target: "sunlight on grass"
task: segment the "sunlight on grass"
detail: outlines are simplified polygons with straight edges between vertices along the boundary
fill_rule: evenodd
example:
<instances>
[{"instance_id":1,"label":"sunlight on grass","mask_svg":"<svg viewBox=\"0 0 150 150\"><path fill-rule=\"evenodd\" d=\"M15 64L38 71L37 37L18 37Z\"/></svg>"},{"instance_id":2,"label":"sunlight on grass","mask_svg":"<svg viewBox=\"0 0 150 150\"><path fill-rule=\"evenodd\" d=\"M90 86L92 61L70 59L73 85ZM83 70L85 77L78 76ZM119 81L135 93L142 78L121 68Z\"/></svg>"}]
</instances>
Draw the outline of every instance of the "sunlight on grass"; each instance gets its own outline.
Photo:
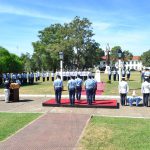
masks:
<instances>
[{"instance_id":1,"label":"sunlight on grass","mask_svg":"<svg viewBox=\"0 0 150 150\"><path fill-rule=\"evenodd\" d=\"M29 123L41 115L42 114L36 113L0 113L0 141L4 140L6 138L14 133L18 130L23 127L27 124Z\"/></svg>"},{"instance_id":2,"label":"sunlight on grass","mask_svg":"<svg viewBox=\"0 0 150 150\"><path fill-rule=\"evenodd\" d=\"M148 119L138 119L122 118L118 118L98 117L93 117L85 130L84 134L78 145L78 150L127 150L147 150L150 146L150 127L149 129L150 124L150 120Z\"/></svg>"}]
</instances>

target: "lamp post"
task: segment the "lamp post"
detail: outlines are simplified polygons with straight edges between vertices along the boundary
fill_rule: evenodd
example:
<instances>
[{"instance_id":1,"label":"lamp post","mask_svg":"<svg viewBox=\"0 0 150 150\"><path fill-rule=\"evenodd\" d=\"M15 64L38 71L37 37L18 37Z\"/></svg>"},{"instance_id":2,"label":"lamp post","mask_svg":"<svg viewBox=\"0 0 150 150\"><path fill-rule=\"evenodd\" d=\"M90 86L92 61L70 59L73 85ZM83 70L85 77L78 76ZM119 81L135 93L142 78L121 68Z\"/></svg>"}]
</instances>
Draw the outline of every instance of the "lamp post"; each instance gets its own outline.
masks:
<instances>
[{"instance_id":1,"label":"lamp post","mask_svg":"<svg viewBox=\"0 0 150 150\"><path fill-rule=\"evenodd\" d=\"M63 63L64 53L63 52L59 52L60 64L60 66L61 78L63 81Z\"/></svg>"},{"instance_id":2,"label":"lamp post","mask_svg":"<svg viewBox=\"0 0 150 150\"><path fill-rule=\"evenodd\" d=\"M105 52L106 56L106 65L105 72L107 75L110 70L110 65L109 67L110 63L110 54L109 56L110 51L110 47L108 43L107 43Z\"/></svg>"},{"instance_id":3,"label":"lamp post","mask_svg":"<svg viewBox=\"0 0 150 150\"><path fill-rule=\"evenodd\" d=\"M106 51L106 65L109 66L110 62L110 57L109 53L110 51L110 47L108 43L107 44L106 49L105 53Z\"/></svg>"},{"instance_id":4,"label":"lamp post","mask_svg":"<svg viewBox=\"0 0 150 150\"><path fill-rule=\"evenodd\" d=\"M120 48L118 51L118 59L119 63L118 61L119 67L119 84L121 81L121 62L122 54L122 50Z\"/></svg>"}]
</instances>

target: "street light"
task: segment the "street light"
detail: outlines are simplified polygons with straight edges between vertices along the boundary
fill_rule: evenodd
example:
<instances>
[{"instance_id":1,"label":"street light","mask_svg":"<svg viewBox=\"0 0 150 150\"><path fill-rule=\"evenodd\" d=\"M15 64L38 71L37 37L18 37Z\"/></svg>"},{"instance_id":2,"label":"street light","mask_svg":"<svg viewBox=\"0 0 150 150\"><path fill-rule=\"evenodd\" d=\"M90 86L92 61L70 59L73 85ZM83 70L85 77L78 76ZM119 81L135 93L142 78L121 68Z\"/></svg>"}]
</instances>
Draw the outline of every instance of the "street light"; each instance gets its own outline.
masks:
<instances>
[{"instance_id":1,"label":"street light","mask_svg":"<svg viewBox=\"0 0 150 150\"><path fill-rule=\"evenodd\" d=\"M118 56L119 64L118 62L119 66L119 84L121 81L121 62L122 54L122 50L120 48L118 51Z\"/></svg>"},{"instance_id":2,"label":"street light","mask_svg":"<svg viewBox=\"0 0 150 150\"><path fill-rule=\"evenodd\" d=\"M108 67L110 63L110 54L109 56L110 51L110 47L108 43L107 42L105 53L106 51L106 63Z\"/></svg>"},{"instance_id":3,"label":"street light","mask_svg":"<svg viewBox=\"0 0 150 150\"><path fill-rule=\"evenodd\" d=\"M64 53L63 52L59 52L60 64L60 66L61 78L63 81L63 63Z\"/></svg>"},{"instance_id":4,"label":"street light","mask_svg":"<svg viewBox=\"0 0 150 150\"><path fill-rule=\"evenodd\" d=\"M107 43L105 52L106 56L106 65L105 72L107 75L110 70L110 65L109 67L110 63L110 54L109 56L110 51L110 47L108 43Z\"/></svg>"}]
</instances>

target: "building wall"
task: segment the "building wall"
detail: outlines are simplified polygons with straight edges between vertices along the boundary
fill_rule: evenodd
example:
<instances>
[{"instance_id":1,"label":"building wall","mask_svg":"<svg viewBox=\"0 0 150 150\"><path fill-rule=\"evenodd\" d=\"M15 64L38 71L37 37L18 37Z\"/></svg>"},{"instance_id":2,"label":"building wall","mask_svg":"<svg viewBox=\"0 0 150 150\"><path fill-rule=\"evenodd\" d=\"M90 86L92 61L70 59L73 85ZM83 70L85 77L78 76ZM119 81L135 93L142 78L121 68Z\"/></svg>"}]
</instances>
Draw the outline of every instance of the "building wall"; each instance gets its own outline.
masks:
<instances>
[{"instance_id":1,"label":"building wall","mask_svg":"<svg viewBox=\"0 0 150 150\"><path fill-rule=\"evenodd\" d=\"M143 64L142 66L142 61L138 60L131 60L127 62L126 62L125 66L127 70L128 67L130 70L133 69L138 71L142 70ZM100 68L106 67L106 62L107 61L104 60L100 61ZM111 60L110 63L111 64L112 64ZM111 66L111 65L110 64L110 66Z\"/></svg>"}]
</instances>

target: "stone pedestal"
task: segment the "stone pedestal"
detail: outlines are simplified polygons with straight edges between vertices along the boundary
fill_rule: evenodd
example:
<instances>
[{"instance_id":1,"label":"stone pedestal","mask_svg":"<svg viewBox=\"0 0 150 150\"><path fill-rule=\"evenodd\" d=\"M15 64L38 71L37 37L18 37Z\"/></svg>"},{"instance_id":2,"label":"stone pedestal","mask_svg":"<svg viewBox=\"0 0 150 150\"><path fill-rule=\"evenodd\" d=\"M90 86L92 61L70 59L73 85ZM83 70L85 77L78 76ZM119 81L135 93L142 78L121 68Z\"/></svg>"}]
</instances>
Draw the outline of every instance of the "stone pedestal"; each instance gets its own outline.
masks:
<instances>
[{"instance_id":1,"label":"stone pedestal","mask_svg":"<svg viewBox=\"0 0 150 150\"><path fill-rule=\"evenodd\" d=\"M95 75L95 79L98 81L96 82L101 82L100 70L96 70Z\"/></svg>"}]
</instances>

